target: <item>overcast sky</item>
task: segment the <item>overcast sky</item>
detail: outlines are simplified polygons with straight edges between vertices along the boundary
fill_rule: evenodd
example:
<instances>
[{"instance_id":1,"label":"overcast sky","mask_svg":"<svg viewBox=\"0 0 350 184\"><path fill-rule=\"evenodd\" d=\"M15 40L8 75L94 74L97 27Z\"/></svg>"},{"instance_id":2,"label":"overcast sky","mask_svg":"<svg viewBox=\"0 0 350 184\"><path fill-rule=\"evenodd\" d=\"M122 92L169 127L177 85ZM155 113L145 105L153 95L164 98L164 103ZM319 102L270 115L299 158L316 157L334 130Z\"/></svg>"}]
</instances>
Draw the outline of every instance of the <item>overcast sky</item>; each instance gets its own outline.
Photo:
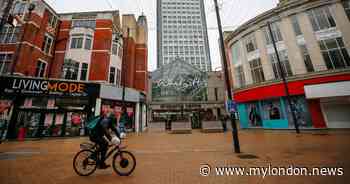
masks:
<instances>
[{"instance_id":1,"label":"overcast sky","mask_svg":"<svg viewBox=\"0 0 350 184\"><path fill-rule=\"evenodd\" d=\"M149 39L148 47L149 51L148 66L148 70L152 71L156 69L157 56L156 27L156 0L46 0L58 13L84 11L97 11L117 9L123 14L134 14L137 16L144 12L148 19L149 33ZM233 30L238 26L242 24L246 21L265 11L277 6L278 0L217 0L221 6L221 18L224 30ZM218 34L216 18L213 4L213 0L204 0L206 9L207 21L209 40L211 60L214 70L221 66L220 56L218 42Z\"/></svg>"}]
</instances>

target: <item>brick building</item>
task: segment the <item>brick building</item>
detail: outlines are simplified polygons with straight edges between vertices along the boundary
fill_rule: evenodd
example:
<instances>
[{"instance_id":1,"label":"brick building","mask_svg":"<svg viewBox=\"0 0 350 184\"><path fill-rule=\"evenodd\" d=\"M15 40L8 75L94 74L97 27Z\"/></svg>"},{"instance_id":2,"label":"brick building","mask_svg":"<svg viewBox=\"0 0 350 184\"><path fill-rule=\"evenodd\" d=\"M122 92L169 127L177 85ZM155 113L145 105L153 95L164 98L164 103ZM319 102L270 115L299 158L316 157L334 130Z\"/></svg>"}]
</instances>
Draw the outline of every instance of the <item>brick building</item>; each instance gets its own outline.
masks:
<instances>
[{"instance_id":1,"label":"brick building","mask_svg":"<svg viewBox=\"0 0 350 184\"><path fill-rule=\"evenodd\" d=\"M146 124L146 106L145 102L148 82L147 73L147 21L144 15L140 16L134 27L130 27L135 33L130 35L122 34L121 18L118 11L78 12L59 14L43 0L34 0L30 2L35 5L34 11L28 12L29 2L17 0L10 12L15 18L16 25L6 24L0 32L0 76L2 83L0 98L1 104L7 104L5 108L1 108L1 118L8 122L8 138L15 138L22 127L26 129L25 137L56 136L67 136L82 135L81 131L85 128L83 123L75 127L76 120L83 121L94 115L99 115L102 110L112 108L118 117L122 105L126 105L129 114L133 120L129 128L138 131L142 131ZM45 88L47 83L60 85L64 87L73 86L86 86L85 91L83 90L75 97L68 93L51 93L52 86ZM14 90L12 86L6 84L14 84L20 80L29 85L15 86L23 90ZM123 83L122 76L125 76L125 94L123 98ZM35 84L44 84L37 88L31 85ZM125 15L128 17L135 20L134 15ZM5 9L0 8L0 16ZM121 103L124 98L127 103ZM127 25L125 18L123 25ZM14 113L18 116L10 116Z\"/></svg>"}]
</instances>

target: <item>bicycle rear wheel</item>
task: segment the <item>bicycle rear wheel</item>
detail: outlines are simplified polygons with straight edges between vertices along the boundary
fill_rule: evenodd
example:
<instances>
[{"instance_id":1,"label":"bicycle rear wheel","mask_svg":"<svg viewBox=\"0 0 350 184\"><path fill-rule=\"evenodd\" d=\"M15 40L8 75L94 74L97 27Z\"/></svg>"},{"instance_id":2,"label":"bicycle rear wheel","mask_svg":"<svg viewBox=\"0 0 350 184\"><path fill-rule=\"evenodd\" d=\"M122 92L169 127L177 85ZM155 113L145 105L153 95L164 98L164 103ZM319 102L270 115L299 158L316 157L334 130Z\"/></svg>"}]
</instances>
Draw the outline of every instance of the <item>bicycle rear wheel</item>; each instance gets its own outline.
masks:
<instances>
[{"instance_id":1,"label":"bicycle rear wheel","mask_svg":"<svg viewBox=\"0 0 350 184\"><path fill-rule=\"evenodd\" d=\"M88 176L92 174L96 169L97 167L96 160L97 158L96 153L90 150L80 150L75 156L73 160L73 167L76 173L81 176Z\"/></svg>"},{"instance_id":2,"label":"bicycle rear wheel","mask_svg":"<svg viewBox=\"0 0 350 184\"><path fill-rule=\"evenodd\" d=\"M116 153L113 158L113 163L112 163L114 171L119 175L122 176L129 176L134 170L136 166L136 159L132 153L127 151L121 151L117 153Z\"/></svg>"}]
</instances>

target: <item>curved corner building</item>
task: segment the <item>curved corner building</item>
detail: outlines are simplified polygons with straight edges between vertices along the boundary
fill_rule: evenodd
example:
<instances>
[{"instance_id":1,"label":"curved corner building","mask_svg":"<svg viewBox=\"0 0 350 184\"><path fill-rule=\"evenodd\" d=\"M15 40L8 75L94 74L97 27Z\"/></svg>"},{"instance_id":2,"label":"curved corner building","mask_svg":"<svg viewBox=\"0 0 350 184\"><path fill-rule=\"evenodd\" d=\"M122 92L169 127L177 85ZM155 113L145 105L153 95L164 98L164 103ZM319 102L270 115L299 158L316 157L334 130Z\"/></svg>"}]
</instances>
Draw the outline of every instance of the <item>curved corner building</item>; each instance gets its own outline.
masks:
<instances>
[{"instance_id":1,"label":"curved corner building","mask_svg":"<svg viewBox=\"0 0 350 184\"><path fill-rule=\"evenodd\" d=\"M232 76L234 99L238 104L238 108L241 128L288 129L293 129L294 125L291 111L288 105L284 88L279 70L276 56L267 27L267 22L271 22L272 32L276 42L283 70L286 74L293 107L300 128L306 129L313 128L350 128L350 4L350 0L281 0L277 7L266 12L250 20L234 31L225 33L226 52L229 58L228 62Z\"/></svg>"}]
</instances>

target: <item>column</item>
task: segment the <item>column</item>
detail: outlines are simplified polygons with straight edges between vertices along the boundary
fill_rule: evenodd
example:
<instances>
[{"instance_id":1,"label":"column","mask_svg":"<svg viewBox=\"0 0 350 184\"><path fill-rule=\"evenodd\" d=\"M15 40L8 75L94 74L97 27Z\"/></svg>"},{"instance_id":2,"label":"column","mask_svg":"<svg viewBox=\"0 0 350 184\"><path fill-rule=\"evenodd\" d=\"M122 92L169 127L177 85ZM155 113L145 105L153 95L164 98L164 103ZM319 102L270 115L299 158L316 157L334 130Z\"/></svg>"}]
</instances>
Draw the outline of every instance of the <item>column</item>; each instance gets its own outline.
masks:
<instances>
[{"instance_id":1,"label":"column","mask_svg":"<svg viewBox=\"0 0 350 184\"><path fill-rule=\"evenodd\" d=\"M349 53L350 51L350 20L347 16L344 9L343 4L342 6L341 2L337 2L339 3L336 3L330 7L333 14L333 16L336 22L336 26L338 30L342 33L342 37L345 45L348 50Z\"/></svg>"},{"instance_id":2,"label":"column","mask_svg":"<svg viewBox=\"0 0 350 184\"><path fill-rule=\"evenodd\" d=\"M139 133L140 131L140 102L138 102L136 103L135 114L135 129L136 133Z\"/></svg>"},{"instance_id":3,"label":"column","mask_svg":"<svg viewBox=\"0 0 350 184\"><path fill-rule=\"evenodd\" d=\"M310 21L308 16L306 12L304 12L300 14L298 18L301 30L304 36L305 41L312 61L313 66L316 72L318 71L322 71L327 70L323 56L322 57L321 52L319 44L317 39L315 35Z\"/></svg>"},{"instance_id":4,"label":"column","mask_svg":"<svg viewBox=\"0 0 350 184\"><path fill-rule=\"evenodd\" d=\"M307 73L306 67L298 45L297 42L293 27L291 21L289 17L284 17L281 22L280 27L284 42L287 48L288 58L293 74L294 75L304 74Z\"/></svg>"},{"instance_id":5,"label":"column","mask_svg":"<svg viewBox=\"0 0 350 184\"><path fill-rule=\"evenodd\" d=\"M267 50L265 38L265 36L262 30L260 29L259 28L256 32L256 41L260 52L260 56L262 67L263 67L264 75L266 81L271 80L275 79L274 75L271 62L268 55Z\"/></svg>"}]
</instances>

